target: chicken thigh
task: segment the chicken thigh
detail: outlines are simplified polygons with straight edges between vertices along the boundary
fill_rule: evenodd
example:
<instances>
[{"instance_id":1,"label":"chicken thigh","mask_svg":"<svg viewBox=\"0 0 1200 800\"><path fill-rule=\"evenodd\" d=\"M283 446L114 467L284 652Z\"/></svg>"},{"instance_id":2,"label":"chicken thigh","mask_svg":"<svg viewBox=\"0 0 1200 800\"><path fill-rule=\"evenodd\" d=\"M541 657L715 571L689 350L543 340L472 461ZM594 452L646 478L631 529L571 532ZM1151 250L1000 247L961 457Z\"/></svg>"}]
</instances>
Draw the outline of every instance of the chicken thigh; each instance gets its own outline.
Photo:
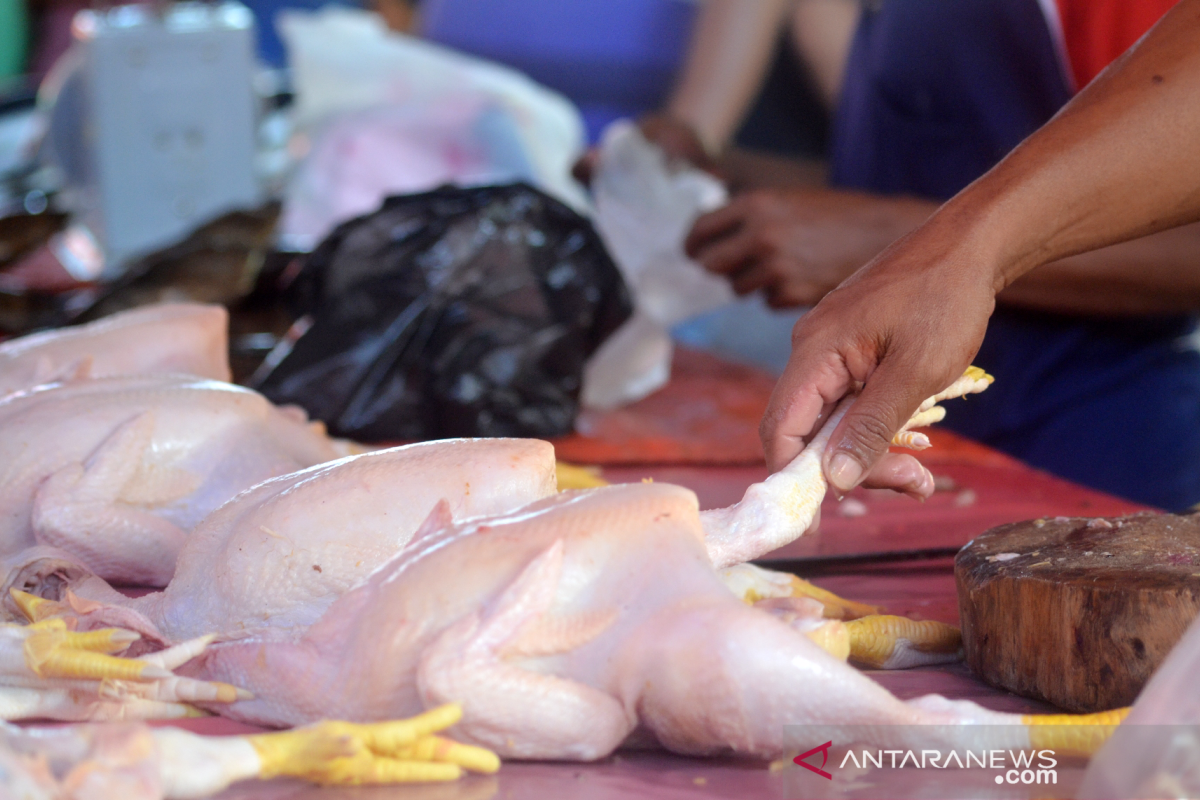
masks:
<instances>
[{"instance_id":1,"label":"chicken thigh","mask_svg":"<svg viewBox=\"0 0 1200 800\"><path fill-rule=\"evenodd\" d=\"M165 303L122 312L88 324L24 336L0 344L0 395L69 377L82 372L94 377L178 373L226 381L230 379L227 332L228 314L222 306L191 303Z\"/></svg>"},{"instance_id":2,"label":"chicken thigh","mask_svg":"<svg viewBox=\"0 0 1200 800\"><path fill-rule=\"evenodd\" d=\"M9 555L36 543L62 548L99 576L115 582L163 586L169 581L188 530L228 499L261 481L339 457L339 451L318 425L309 424L298 409L278 409L255 392L220 382L180 376L109 377L45 385L0 399L0 555Z\"/></svg>"}]
</instances>

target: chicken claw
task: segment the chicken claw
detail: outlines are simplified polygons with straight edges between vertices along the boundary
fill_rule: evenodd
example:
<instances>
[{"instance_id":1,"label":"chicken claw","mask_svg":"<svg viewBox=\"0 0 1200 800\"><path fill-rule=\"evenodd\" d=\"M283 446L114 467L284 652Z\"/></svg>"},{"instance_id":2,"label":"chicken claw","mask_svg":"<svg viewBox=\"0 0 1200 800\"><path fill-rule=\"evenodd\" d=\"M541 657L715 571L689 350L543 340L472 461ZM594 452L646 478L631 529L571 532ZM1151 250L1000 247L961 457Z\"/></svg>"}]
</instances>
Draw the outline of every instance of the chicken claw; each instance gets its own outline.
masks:
<instances>
[{"instance_id":1,"label":"chicken claw","mask_svg":"<svg viewBox=\"0 0 1200 800\"><path fill-rule=\"evenodd\" d=\"M962 654L961 630L953 626L932 620L917 621L905 617L886 615L870 615L846 623L850 639L850 661L862 666L875 669L900 669L961 660Z\"/></svg>"},{"instance_id":2,"label":"chicken claw","mask_svg":"<svg viewBox=\"0 0 1200 800\"><path fill-rule=\"evenodd\" d=\"M1088 714L1063 714L1025 715L1021 721L1028 726L1030 743L1033 747L1051 749L1061 753L1091 756L1108 740L1117 727L1128 715L1130 708L1126 707L1107 711Z\"/></svg>"},{"instance_id":3,"label":"chicken claw","mask_svg":"<svg viewBox=\"0 0 1200 800\"><path fill-rule=\"evenodd\" d=\"M367 724L327 721L294 730L248 737L262 764L258 777L267 778L281 776L294 777L321 784L352 785L455 780L461 776L464 768L475 772L495 773L500 765L498 757L488 750L455 742L432 735L457 723L462 718L462 707L456 704L446 704L411 719Z\"/></svg>"},{"instance_id":4,"label":"chicken claw","mask_svg":"<svg viewBox=\"0 0 1200 800\"><path fill-rule=\"evenodd\" d=\"M558 460L555 465L558 490L585 489L596 488L609 485L609 482L602 477L598 468L570 464Z\"/></svg>"},{"instance_id":5,"label":"chicken claw","mask_svg":"<svg viewBox=\"0 0 1200 800\"><path fill-rule=\"evenodd\" d=\"M904 425L891 441L893 445L910 449L921 450L932 446L926 434L916 433L911 429L925 427L943 420L947 411L937 403L947 399L953 399L984 391L995 379L979 367L971 366L946 389L924 401L913 416Z\"/></svg>"},{"instance_id":6,"label":"chicken claw","mask_svg":"<svg viewBox=\"0 0 1200 800\"><path fill-rule=\"evenodd\" d=\"M38 596L12 587L9 592L13 600L29 622L39 622L48 618L61 615L64 610L65 604L60 602L47 599Z\"/></svg>"},{"instance_id":7,"label":"chicken claw","mask_svg":"<svg viewBox=\"0 0 1200 800\"><path fill-rule=\"evenodd\" d=\"M73 720L174 718L202 714L188 704L200 702L225 704L252 698L250 693L225 683L204 681L176 675L171 671L204 652L213 637L191 640L159 652L132 659L116 656L140 638L137 633L119 628L109 628L87 632L72 632L64 619L52 618L28 625L0 625L0 719L47 718Z\"/></svg>"},{"instance_id":8,"label":"chicken claw","mask_svg":"<svg viewBox=\"0 0 1200 800\"><path fill-rule=\"evenodd\" d=\"M168 670L146 661L118 657L110 654L122 651L139 638L138 634L113 628L83 633L70 632L62 619L48 619L25 626L6 625L0 631L0 671L11 685L15 682L25 685L37 679L114 680L135 681L160 679L172 677Z\"/></svg>"},{"instance_id":9,"label":"chicken claw","mask_svg":"<svg viewBox=\"0 0 1200 800\"><path fill-rule=\"evenodd\" d=\"M745 602L752 605L765 599L806 597L818 601L823 607L823 617L827 619L850 620L879 613L879 607L845 599L792 574L766 569L746 562L719 570L718 574L726 585Z\"/></svg>"},{"instance_id":10,"label":"chicken claw","mask_svg":"<svg viewBox=\"0 0 1200 800\"><path fill-rule=\"evenodd\" d=\"M742 500L728 507L700 512L711 562L718 569L758 558L797 539L810 529L819 518L820 506L827 489L823 463L824 454L831 437L854 400L850 396L843 398L801 453L784 468L747 488ZM971 367L948 388L923 402L915 415L901 428L902 432L940 420L945 412L937 403L941 401L983 391L992 383L992 377L977 367ZM929 444L927 436L914 434L898 438L897 444L921 449ZM926 487L932 492L932 477L926 474ZM925 470L913 461L912 465Z\"/></svg>"}]
</instances>

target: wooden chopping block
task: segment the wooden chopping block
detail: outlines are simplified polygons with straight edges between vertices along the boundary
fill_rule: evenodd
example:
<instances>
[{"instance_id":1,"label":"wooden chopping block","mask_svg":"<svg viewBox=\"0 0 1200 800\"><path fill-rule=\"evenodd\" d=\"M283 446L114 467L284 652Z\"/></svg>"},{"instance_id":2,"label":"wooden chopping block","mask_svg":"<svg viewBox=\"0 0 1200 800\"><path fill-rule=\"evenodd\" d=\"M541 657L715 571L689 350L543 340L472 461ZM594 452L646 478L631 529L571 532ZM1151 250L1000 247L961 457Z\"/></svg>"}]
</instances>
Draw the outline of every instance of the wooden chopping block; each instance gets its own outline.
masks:
<instances>
[{"instance_id":1,"label":"wooden chopping block","mask_svg":"<svg viewBox=\"0 0 1200 800\"><path fill-rule=\"evenodd\" d=\"M1092 712L1129 705L1200 609L1200 517L1145 513L1113 519L1059 518L1016 523L994 528L966 545L955 558L955 573L966 661L972 670L989 684L1075 712Z\"/></svg>"}]
</instances>

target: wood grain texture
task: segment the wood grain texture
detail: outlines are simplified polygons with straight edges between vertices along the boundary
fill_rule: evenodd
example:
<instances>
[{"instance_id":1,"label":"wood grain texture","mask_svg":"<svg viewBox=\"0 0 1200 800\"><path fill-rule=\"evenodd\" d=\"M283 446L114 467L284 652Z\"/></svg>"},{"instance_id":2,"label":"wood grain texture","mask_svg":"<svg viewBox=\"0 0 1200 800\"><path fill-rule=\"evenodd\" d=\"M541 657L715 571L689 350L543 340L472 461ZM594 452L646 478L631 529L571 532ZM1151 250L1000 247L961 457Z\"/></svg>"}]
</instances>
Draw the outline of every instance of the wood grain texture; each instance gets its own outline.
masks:
<instances>
[{"instance_id":1,"label":"wood grain texture","mask_svg":"<svg viewBox=\"0 0 1200 800\"><path fill-rule=\"evenodd\" d=\"M1065 518L1043 519L1000 526L976 538L960 551L954 564L966 660L972 670L990 684L1076 712L1090 712L1129 705L1200 609L1200 517L1145 513L1109 519Z\"/></svg>"}]
</instances>

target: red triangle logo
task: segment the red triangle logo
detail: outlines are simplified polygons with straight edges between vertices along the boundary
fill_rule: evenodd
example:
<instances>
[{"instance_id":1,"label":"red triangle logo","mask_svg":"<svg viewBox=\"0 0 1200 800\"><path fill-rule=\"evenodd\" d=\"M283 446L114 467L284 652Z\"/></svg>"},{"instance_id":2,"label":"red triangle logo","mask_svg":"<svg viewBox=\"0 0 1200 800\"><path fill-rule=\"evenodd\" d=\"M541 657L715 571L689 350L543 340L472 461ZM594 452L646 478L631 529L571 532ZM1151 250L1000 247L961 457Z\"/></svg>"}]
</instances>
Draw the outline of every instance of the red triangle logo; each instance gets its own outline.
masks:
<instances>
[{"instance_id":1,"label":"red triangle logo","mask_svg":"<svg viewBox=\"0 0 1200 800\"><path fill-rule=\"evenodd\" d=\"M832 740L827 742L799 755L793 759L794 763L819 775L827 779L832 780L831 774L806 762L805 759L819 752L822 754L822 761L821 768L825 766L828 760L828 751L832 744Z\"/></svg>"}]
</instances>

